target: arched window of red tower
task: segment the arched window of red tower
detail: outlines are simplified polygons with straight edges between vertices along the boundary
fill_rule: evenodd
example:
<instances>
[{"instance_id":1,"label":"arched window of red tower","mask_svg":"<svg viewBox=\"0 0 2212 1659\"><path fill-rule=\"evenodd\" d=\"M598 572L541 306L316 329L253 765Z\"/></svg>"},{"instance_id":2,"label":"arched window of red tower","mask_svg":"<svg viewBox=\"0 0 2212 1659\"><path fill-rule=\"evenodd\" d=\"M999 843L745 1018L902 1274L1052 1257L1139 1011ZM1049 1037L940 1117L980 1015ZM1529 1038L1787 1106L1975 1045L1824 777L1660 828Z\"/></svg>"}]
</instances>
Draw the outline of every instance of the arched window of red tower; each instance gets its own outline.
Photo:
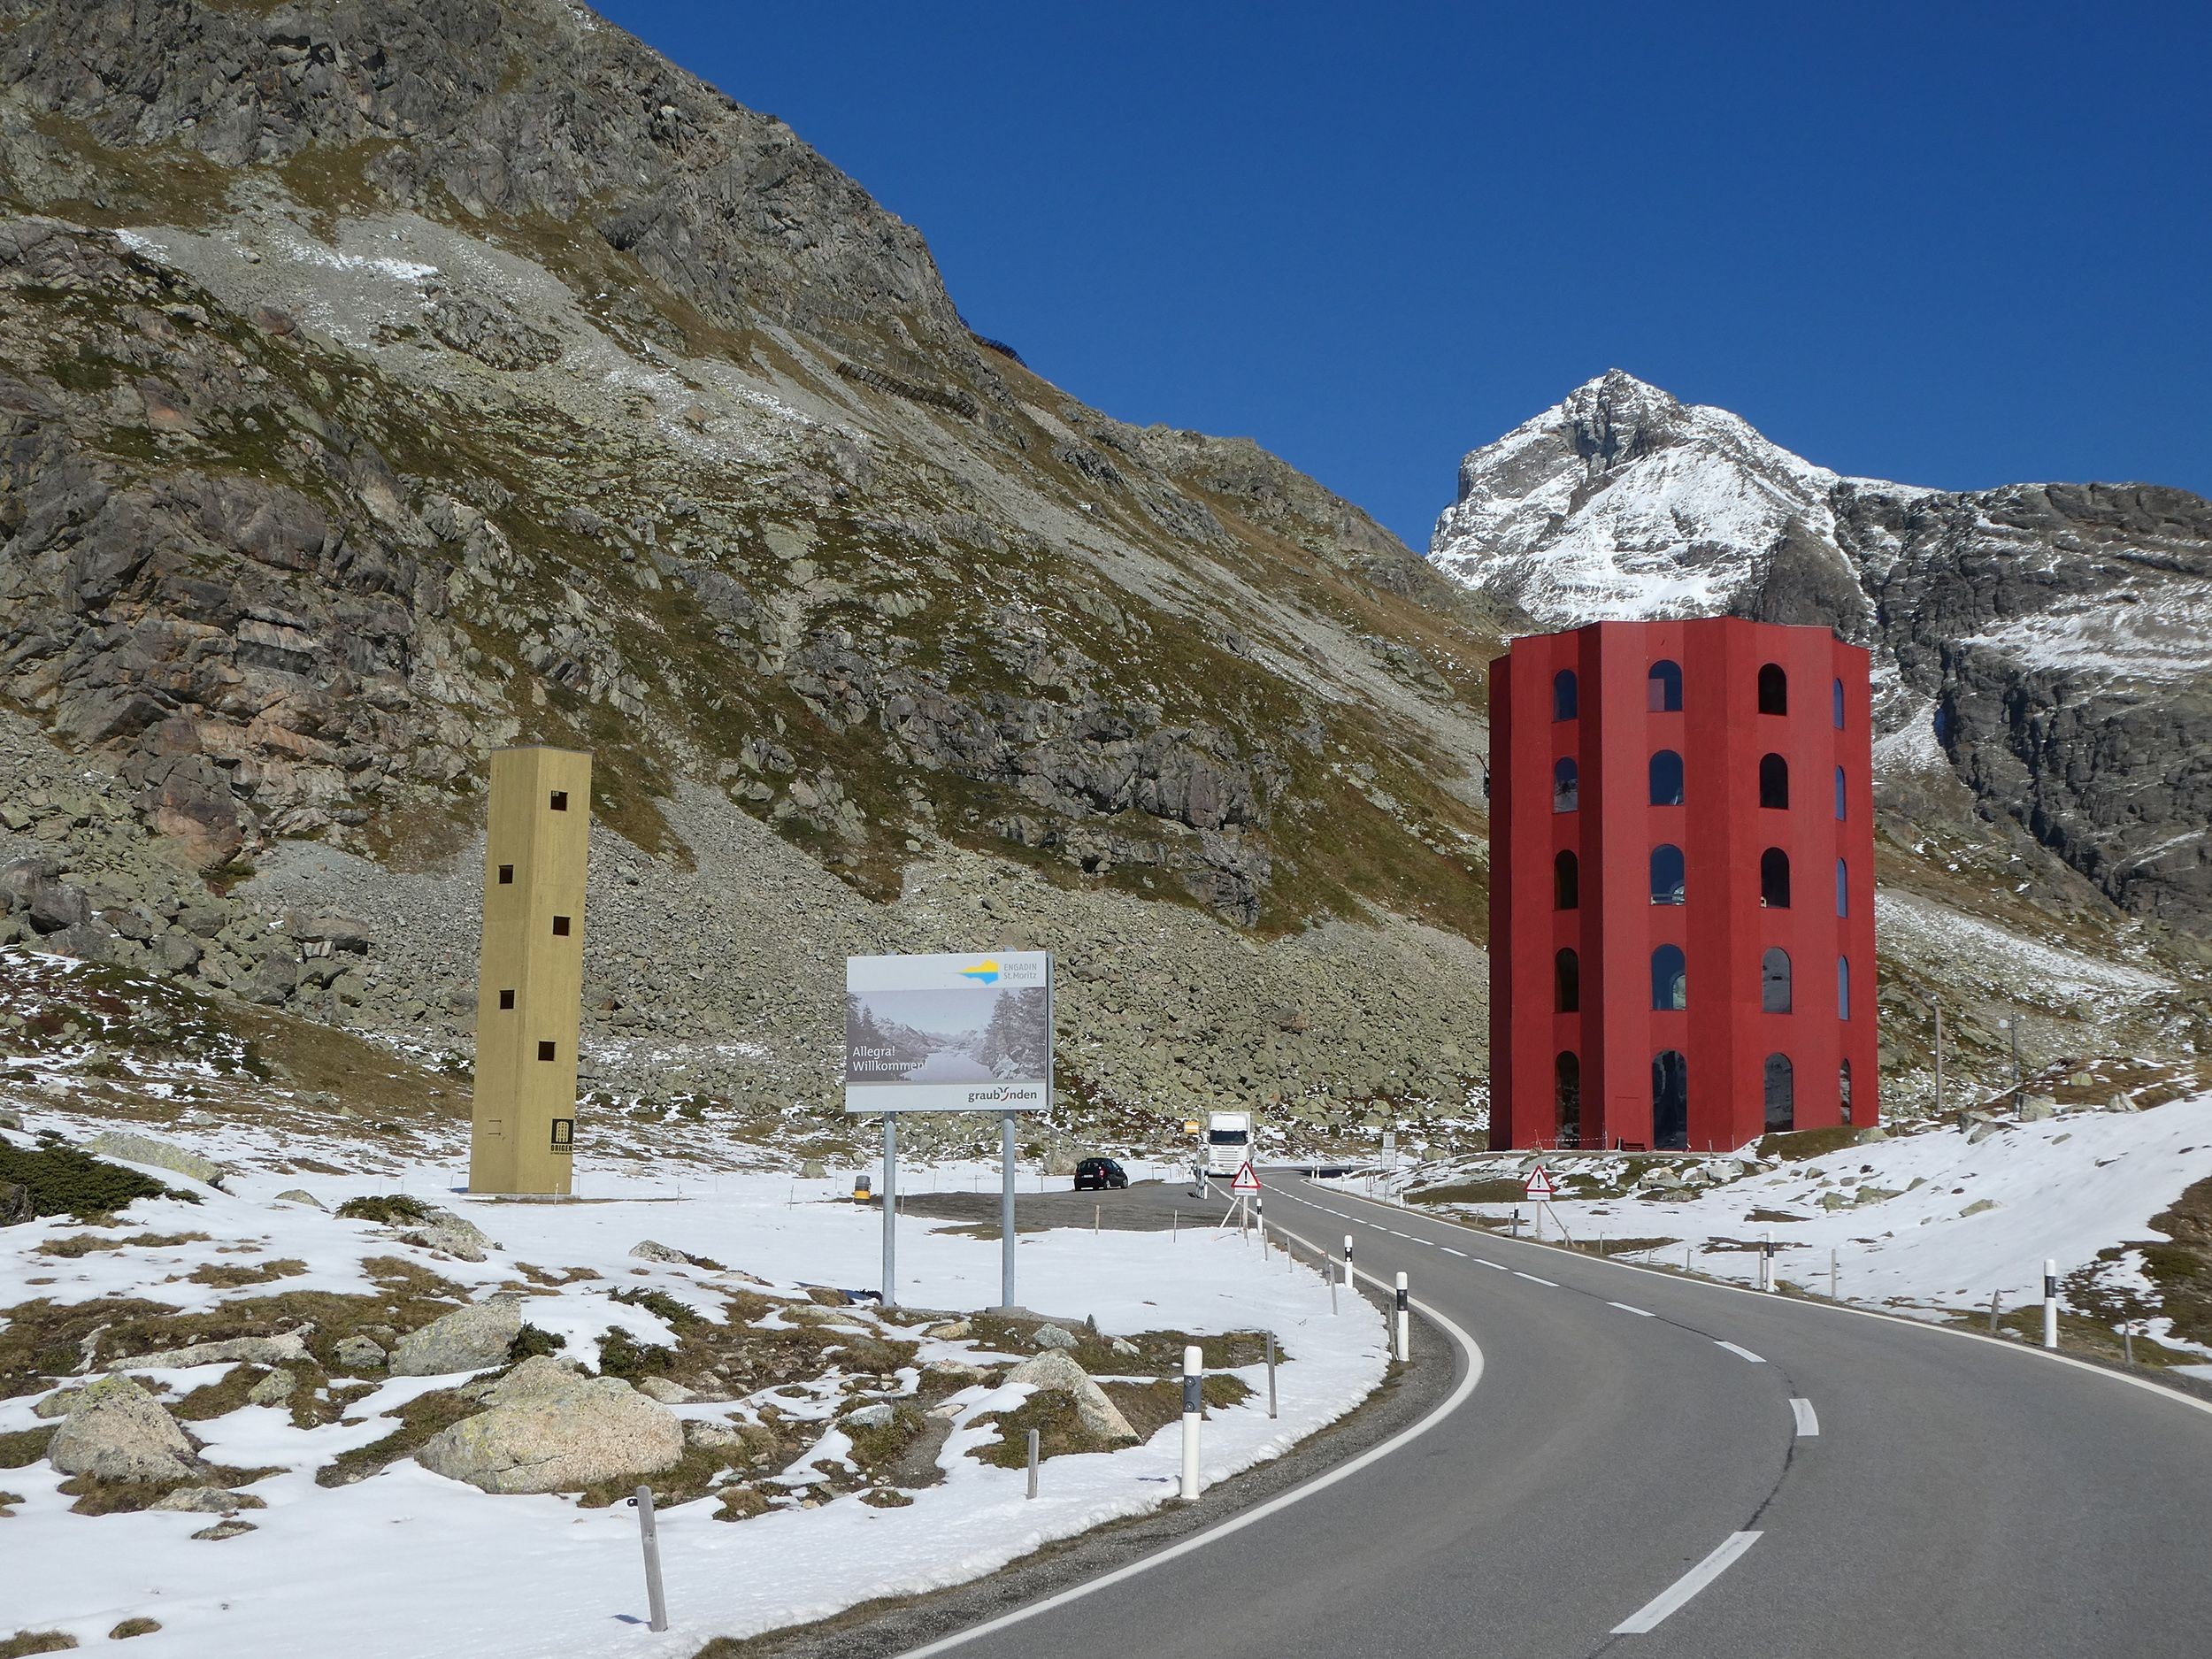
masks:
<instances>
[{"instance_id":1,"label":"arched window of red tower","mask_svg":"<svg viewBox=\"0 0 2212 1659\"><path fill-rule=\"evenodd\" d=\"M1786 758L1777 753L1770 753L1763 757L1759 764L1759 804L1762 809L1787 810L1789 803L1789 771Z\"/></svg>"},{"instance_id":2,"label":"arched window of red tower","mask_svg":"<svg viewBox=\"0 0 2212 1659\"><path fill-rule=\"evenodd\" d=\"M1848 914L1847 881L1847 861L1839 857L1836 862L1835 875L1835 895L1836 915L1839 918L1847 918Z\"/></svg>"},{"instance_id":3,"label":"arched window of red tower","mask_svg":"<svg viewBox=\"0 0 2212 1659\"><path fill-rule=\"evenodd\" d=\"M1575 720L1578 711L1578 684L1576 673L1571 670L1561 670L1553 678L1554 721Z\"/></svg>"},{"instance_id":4,"label":"arched window of red tower","mask_svg":"<svg viewBox=\"0 0 2212 1659\"><path fill-rule=\"evenodd\" d=\"M1792 963L1787 952L1777 946L1765 950L1762 957L1761 1006L1763 1011L1786 1013L1793 1011Z\"/></svg>"},{"instance_id":5,"label":"arched window of red tower","mask_svg":"<svg viewBox=\"0 0 2212 1659\"><path fill-rule=\"evenodd\" d=\"M1681 711L1682 707L1682 672L1678 664L1670 659L1662 659L1653 664L1647 674L1647 710L1658 712Z\"/></svg>"},{"instance_id":6,"label":"arched window of red tower","mask_svg":"<svg viewBox=\"0 0 2212 1659\"><path fill-rule=\"evenodd\" d=\"M1579 1005L1578 954L1571 949L1562 949L1555 954L1555 1010L1559 1012L1578 1012Z\"/></svg>"},{"instance_id":7,"label":"arched window of red tower","mask_svg":"<svg viewBox=\"0 0 2212 1659\"><path fill-rule=\"evenodd\" d=\"M1576 811L1578 804L1578 773L1576 761L1571 757L1563 757L1556 761L1553 772L1553 809L1555 812Z\"/></svg>"},{"instance_id":8,"label":"arched window of red tower","mask_svg":"<svg viewBox=\"0 0 2212 1659\"><path fill-rule=\"evenodd\" d=\"M1845 769L1839 765L1834 772L1834 799L1833 816L1839 822L1847 818L1847 783Z\"/></svg>"},{"instance_id":9,"label":"arched window of red tower","mask_svg":"<svg viewBox=\"0 0 2212 1659\"><path fill-rule=\"evenodd\" d=\"M1839 1092L1841 1124L1847 1126L1853 1123L1853 1082L1851 1064L1847 1058L1840 1061L1839 1074Z\"/></svg>"},{"instance_id":10,"label":"arched window of red tower","mask_svg":"<svg viewBox=\"0 0 2212 1659\"><path fill-rule=\"evenodd\" d=\"M1837 963L1838 989L1838 1018L1847 1021L1851 1017L1850 965L1847 957L1839 956Z\"/></svg>"},{"instance_id":11,"label":"arched window of red tower","mask_svg":"<svg viewBox=\"0 0 2212 1659\"><path fill-rule=\"evenodd\" d=\"M1563 849L1556 854L1555 860L1555 909L1558 910L1573 910L1578 909L1578 859L1575 851Z\"/></svg>"},{"instance_id":12,"label":"arched window of red tower","mask_svg":"<svg viewBox=\"0 0 2212 1659\"><path fill-rule=\"evenodd\" d=\"M1846 723L1846 694L1843 681L1839 677L1833 680L1832 695L1832 716L1833 727L1838 730L1844 729Z\"/></svg>"},{"instance_id":13,"label":"arched window of red tower","mask_svg":"<svg viewBox=\"0 0 2212 1659\"><path fill-rule=\"evenodd\" d=\"M1555 1056L1555 1131L1558 1144L1566 1147L1577 1146L1579 1137L1579 1065L1578 1055L1571 1051L1562 1051Z\"/></svg>"},{"instance_id":14,"label":"arched window of red tower","mask_svg":"<svg viewBox=\"0 0 2212 1659\"><path fill-rule=\"evenodd\" d=\"M1679 1010L1686 1009L1686 965L1685 954L1679 946L1663 943L1651 955L1652 1008L1655 1010Z\"/></svg>"},{"instance_id":15,"label":"arched window of red tower","mask_svg":"<svg viewBox=\"0 0 2212 1659\"><path fill-rule=\"evenodd\" d=\"M1655 806L1682 805L1684 799L1684 764L1680 753L1671 749L1660 749L1651 756L1648 764L1649 803Z\"/></svg>"},{"instance_id":16,"label":"arched window of red tower","mask_svg":"<svg viewBox=\"0 0 2212 1659\"><path fill-rule=\"evenodd\" d=\"M1770 1133L1788 1133L1793 1128L1793 1065L1786 1054L1776 1053L1767 1056L1763 1068L1764 1129Z\"/></svg>"},{"instance_id":17,"label":"arched window of red tower","mask_svg":"<svg viewBox=\"0 0 2212 1659\"><path fill-rule=\"evenodd\" d=\"M1787 680L1786 672L1778 664L1769 663L1763 665L1759 671L1757 682L1757 708L1760 714L1782 715L1787 714Z\"/></svg>"},{"instance_id":18,"label":"arched window of red tower","mask_svg":"<svg viewBox=\"0 0 2212 1659\"><path fill-rule=\"evenodd\" d=\"M1791 907L1791 881L1790 863L1786 851L1778 848L1768 848L1762 854L1760 863L1761 904L1763 908L1785 909Z\"/></svg>"},{"instance_id":19,"label":"arched window of red tower","mask_svg":"<svg viewBox=\"0 0 2212 1659\"><path fill-rule=\"evenodd\" d=\"M1649 855L1650 901L1655 904L1679 905L1685 903L1685 858L1680 848L1671 844L1661 844Z\"/></svg>"}]
</instances>

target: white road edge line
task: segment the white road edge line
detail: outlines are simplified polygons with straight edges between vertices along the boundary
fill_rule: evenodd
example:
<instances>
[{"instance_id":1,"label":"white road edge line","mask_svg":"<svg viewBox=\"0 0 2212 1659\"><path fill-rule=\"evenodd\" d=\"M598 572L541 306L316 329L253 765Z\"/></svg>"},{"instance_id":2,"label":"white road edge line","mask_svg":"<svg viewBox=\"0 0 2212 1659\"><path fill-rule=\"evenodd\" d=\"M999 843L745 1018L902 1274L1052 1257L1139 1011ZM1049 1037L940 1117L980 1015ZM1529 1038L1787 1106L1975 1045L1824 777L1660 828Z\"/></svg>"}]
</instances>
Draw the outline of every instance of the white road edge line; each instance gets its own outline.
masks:
<instances>
[{"instance_id":1,"label":"white road edge line","mask_svg":"<svg viewBox=\"0 0 2212 1659\"><path fill-rule=\"evenodd\" d=\"M1609 1305L1640 1317L1655 1317L1650 1310L1617 1301L1608 1302Z\"/></svg>"},{"instance_id":2,"label":"white road edge line","mask_svg":"<svg viewBox=\"0 0 2212 1659\"><path fill-rule=\"evenodd\" d=\"M1467 1333L1437 1310L1416 1299L1411 1305L1445 1331L1468 1358L1466 1373L1447 1399L1417 1424L1331 1471L1217 1525L1120 1568L1042 1600L903 1653L900 1659L925 1659L1021 1623L1190 1553L1262 1520L1371 1466L1438 1425L1471 1396L1484 1373L1483 1352ZM1395 1288L1365 1269L1356 1269L1359 1276L1386 1294ZM1311 1250L1312 1242L1279 1227Z\"/></svg>"},{"instance_id":3,"label":"white road edge line","mask_svg":"<svg viewBox=\"0 0 2212 1659\"><path fill-rule=\"evenodd\" d=\"M1611 1631L1614 1635L1648 1633L1699 1593L1746 1553L1762 1534L1757 1531L1735 1532L1703 1560L1659 1595Z\"/></svg>"},{"instance_id":4,"label":"white road edge line","mask_svg":"<svg viewBox=\"0 0 2212 1659\"><path fill-rule=\"evenodd\" d=\"M1717 1345L1736 1355L1748 1362L1755 1363L1765 1363L1764 1357L1735 1343L1716 1339Z\"/></svg>"},{"instance_id":5,"label":"white road edge line","mask_svg":"<svg viewBox=\"0 0 2212 1659\"><path fill-rule=\"evenodd\" d=\"M1790 1402L1795 1420L1796 1434L1800 1437L1817 1437L1820 1432L1817 1417L1812 1403L1808 1398L1793 1397Z\"/></svg>"}]
</instances>

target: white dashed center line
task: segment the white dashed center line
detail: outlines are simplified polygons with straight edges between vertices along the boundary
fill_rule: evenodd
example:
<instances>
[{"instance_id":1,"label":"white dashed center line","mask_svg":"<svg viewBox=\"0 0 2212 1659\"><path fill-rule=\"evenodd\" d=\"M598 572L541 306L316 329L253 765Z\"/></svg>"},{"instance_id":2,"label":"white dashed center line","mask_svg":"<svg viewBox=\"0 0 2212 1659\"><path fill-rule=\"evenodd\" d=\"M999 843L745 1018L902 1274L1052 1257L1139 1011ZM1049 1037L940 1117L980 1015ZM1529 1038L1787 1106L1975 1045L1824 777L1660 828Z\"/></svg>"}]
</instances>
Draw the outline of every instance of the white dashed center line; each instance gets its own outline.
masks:
<instances>
[{"instance_id":1,"label":"white dashed center line","mask_svg":"<svg viewBox=\"0 0 2212 1659\"><path fill-rule=\"evenodd\" d=\"M1762 1534L1748 1531L1733 1533L1696 1566L1654 1600L1615 1628L1611 1633L1616 1635L1648 1633L1744 1555Z\"/></svg>"},{"instance_id":2,"label":"white dashed center line","mask_svg":"<svg viewBox=\"0 0 2212 1659\"><path fill-rule=\"evenodd\" d=\"M1558 1287L1556 1283L1517 1270L1511 1270L1515 1275L1535 1283L1551 1287Z\"/></svg>"},{"instance_id":3,"label":"white dashed center line","mask_svg":"<svg viewBox=\"0 0 2212 1659\"><path fill-rule=\"evenodd\" d=\"M1747 1362L1757 1363L1765 1363L1763 1356L1733 1343L1717 1340L1717 1345L1737 1355Z\"/></svg>"},{"instance_id":4,"label":"white dashed center line","mask_svg":"<svg viewBox=\"0 0 2212 1659\"><path fill-rule=\"evenodd\" d=\"M1796 1434L1800 1437L1817 1437L1820 1432L1818 1420L1812 1402L1806 1398L1793 1397L1790 1402L1795 1420Z\"/></svg>"},{"instance_id":5,"label":"white dashed center line","mask_svg":"<svg viewBox=\"0 0 2212 1659\"><path fill-rule=\"evenodd\" d=\"M1651 1311L1620 1302L1609 1302L1608 1305L1640 1317L1655 1317Z\"/></svg>"}]
</instances>

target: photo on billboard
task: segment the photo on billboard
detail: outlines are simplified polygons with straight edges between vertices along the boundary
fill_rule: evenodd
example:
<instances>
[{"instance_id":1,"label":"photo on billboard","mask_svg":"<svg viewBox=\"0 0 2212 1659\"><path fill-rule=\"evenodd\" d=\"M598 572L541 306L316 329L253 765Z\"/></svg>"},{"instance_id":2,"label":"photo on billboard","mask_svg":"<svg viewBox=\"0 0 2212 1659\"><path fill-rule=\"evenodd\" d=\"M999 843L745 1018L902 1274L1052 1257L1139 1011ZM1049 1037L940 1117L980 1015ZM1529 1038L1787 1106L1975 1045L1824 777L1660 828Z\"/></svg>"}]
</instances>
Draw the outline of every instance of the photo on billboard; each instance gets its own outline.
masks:
<instances>
[{"instance_id":1,"label":"photo on billboard","mask_svg":"<svg viewBox=\"0 0 2212 1659\"><path fill-rule=\"evenodd\" d=\"M980 954L849 958L845 1012L847 1108L850 1111L1041 1110L1049 1099L1052 1016L1049 957L1043 953Z\"/></svg>"}]
</instances>

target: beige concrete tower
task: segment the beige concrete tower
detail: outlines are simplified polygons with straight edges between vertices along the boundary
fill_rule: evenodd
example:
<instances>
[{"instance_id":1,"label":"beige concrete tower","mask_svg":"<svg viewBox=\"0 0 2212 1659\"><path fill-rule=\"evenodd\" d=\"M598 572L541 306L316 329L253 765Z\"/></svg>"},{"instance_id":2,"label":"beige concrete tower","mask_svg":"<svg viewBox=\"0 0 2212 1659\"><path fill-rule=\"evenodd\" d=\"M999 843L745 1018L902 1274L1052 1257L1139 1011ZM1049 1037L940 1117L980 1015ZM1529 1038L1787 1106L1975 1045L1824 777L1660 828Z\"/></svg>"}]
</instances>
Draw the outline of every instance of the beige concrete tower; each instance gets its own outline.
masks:
<instances>
[{"instance_id":1,"label":"beige concrete tower","mask_svg":"<svg viewBox=\"0 0 2212 1659\"><path fill-rule=\"evenodd\" d=\"M503 749L492 755L469 1182L471 1192L565 1195L571 1192L589 817L590 753L531 746Z\"/></svg>"}]
</instances>

